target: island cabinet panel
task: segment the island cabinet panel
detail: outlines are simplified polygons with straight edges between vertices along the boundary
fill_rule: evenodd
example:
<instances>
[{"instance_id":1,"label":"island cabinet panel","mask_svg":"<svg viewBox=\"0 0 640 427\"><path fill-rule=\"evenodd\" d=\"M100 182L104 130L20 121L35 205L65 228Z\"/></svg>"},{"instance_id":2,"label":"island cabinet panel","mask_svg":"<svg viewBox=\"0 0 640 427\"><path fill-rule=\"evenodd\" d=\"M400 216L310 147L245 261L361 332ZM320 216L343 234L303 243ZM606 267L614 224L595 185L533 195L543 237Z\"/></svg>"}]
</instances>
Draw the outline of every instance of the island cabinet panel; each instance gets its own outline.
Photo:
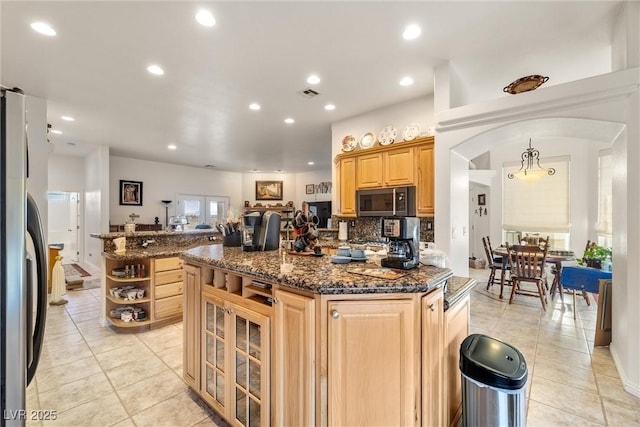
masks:
<instances>
[{"instance_id":1,"label":"island cabinet panel","mask_svg":"<svg viewBox=\"0 0 640 427\"><path fill-rule=\"evenodd\" d=\"M412 299L402 300L339 301L330 301L327 305L327 383L328 425L356 426L371 425L400 426L419 425L419 419L419 345L416 305Z\"/></svg>"},{"instance_id":2,"label":"island cabinet panel","mask_svg":"<svg viewBox=\"0 0 640 427\"><path fill-rule=\"evenodd\" d=\"M153 308L154 306L154 320L166 323L181 320L183 311L183 262L177 257L153 258L153 269L154 297Z\"/></svg>"},{"instance_id":3,"label":"island cabinet panel","mask_svg":"<svg viewBox=\"0 0 640 427\"><path fill-rule=\"evenodd\" d=\"M442 400L444 385L444 362L443 358L444 348L444 330L443 326L444 318L444 301L442 292L432 292L422 298L422 340L421 344L422 348L422 426L443 426L443 408Z\"/></svg>"},{"instance_id":4,"label":"island cabinet panel","mask_svg":"<svg viewBox=\"0 0 640 427\"><path fill-rule=\"evenodd\" d=\"M459 368L459 350L463 340L469 335L470 296L466 295L463 299L450 306L445 315L445 356L444 360L445 366L446 401L445 410L445 419L443 425L453 426L457 425L462 413L462 402L461 379Z\"/></svg>"},{"instance_id":5,"label":"island cabinet panel","mask_svg":"<svg viewBox=\"0 0 640 427\"><path fill-rule=\"evenodd\" d=\"M267 316L254 312L205 292L202 296L202 323L201 378L200 395L233 425L248 426L268 426L270 421L270 320Z\"/></svg>"},{"instance_id":6,"label":"island cabinet panel","mask_svg":"<svg viewBox=\"0 0 640 427\"><path fill-rule=\"evenodd\" d=\"M417 193L417 215L433 215L435 211L434 194L434 148L433 143L428 143L415 148L415 159L416 165L415 172L416 178L415 178Z\"/></svg>"},{"instance_id":7,"label":"island cabinet panel","mask_svg":"<svg viewBox=\"0 0 640 427\"><path fill-rule=\"evenodd\" d=\"M199 360L201 327L200 314L200 268L185 264L183 274L184 279L183 312L183 378L188 385L197 390L200 388L200 365Z\"/></svg>"},{"instance_id":8,"label":"island cabinet panel","mask_svg":"<svg viewBox=\"0 0 640 427\"><path fill-rule=\"evenodd\" d=\"M273 366L274 402L273 424L279 426L315 426L315 299L280 290L275 291L273 348L274 352Z\"/></svg>"},{"instance_id":9,"label":"island cabinet panel","mask_svg":"<svg viewBox=\"0 0 640 427\"><path fill-rule=\"evenodd\" d=\"M339 178L339 193L338 198L340 203L339 208L339 214L346 216L356 216L356 162L355 158L347 158L341 160L338 166L337 175Z\"/></svg>"}]
</instances>

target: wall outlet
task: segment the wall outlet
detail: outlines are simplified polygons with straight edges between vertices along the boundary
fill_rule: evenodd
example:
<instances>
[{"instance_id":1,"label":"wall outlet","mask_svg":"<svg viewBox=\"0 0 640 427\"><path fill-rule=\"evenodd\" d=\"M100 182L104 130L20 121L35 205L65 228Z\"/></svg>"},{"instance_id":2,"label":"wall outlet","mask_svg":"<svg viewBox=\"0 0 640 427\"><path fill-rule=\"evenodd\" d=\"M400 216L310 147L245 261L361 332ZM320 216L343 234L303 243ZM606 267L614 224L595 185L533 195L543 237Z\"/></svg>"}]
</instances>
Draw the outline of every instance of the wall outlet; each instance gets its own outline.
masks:
<instances>
[{"instance_id":1,"label":"wall outlet","mask_svg":"<svg viewBox=\"0 0 640 427\"><path fill-rule=\"evenodd\" d=\"M354 227L356 226L356 222L355 220L351 220L349 223L350 227Z\"/></svg>"},{"instance_id":2,"label":"wall outlet","mask_svg":"<svg viewBox=\"0 0 640 427\"><path fill-rule=\"evenodd\" d=\"M216 239L216 237L214 236L208 236L208 241L215 241Z\"/></svg>"}]
</instances>

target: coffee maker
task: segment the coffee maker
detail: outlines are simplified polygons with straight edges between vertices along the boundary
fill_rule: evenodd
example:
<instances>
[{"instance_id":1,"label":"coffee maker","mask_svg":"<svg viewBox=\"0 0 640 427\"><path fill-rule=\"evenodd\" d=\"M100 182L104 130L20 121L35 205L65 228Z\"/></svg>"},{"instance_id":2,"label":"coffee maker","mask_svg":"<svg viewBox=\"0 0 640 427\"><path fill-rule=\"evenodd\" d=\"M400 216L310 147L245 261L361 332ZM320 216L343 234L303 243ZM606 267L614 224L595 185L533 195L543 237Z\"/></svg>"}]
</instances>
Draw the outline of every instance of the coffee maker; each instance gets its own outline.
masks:
<instances>
[{"instance_id":1,"label":"coffee maker","mask_svg":"<svg viewBox=\"0 0 640 427\"><path fill-rule=\"evenodd\" d=\"M243 251L265 251L278 249L280 241L280 227L281 217L279 213L271 211L255 212L246 213L243 218L242 237L242 247Z\"/></svg>"},{"instance_id":2,"label":"coffee maker","mask_svg":"<svg viewBox=\"0 0 640 427\"><path fill-rule=\"evenodd\" d=\"M419 218L413 217L394 217L392 218L382 218L382 237L386 237L389 239L387 257L381 260L381 265L385 267L408 270L419 266Z\"/></svg>"}]
</instances>

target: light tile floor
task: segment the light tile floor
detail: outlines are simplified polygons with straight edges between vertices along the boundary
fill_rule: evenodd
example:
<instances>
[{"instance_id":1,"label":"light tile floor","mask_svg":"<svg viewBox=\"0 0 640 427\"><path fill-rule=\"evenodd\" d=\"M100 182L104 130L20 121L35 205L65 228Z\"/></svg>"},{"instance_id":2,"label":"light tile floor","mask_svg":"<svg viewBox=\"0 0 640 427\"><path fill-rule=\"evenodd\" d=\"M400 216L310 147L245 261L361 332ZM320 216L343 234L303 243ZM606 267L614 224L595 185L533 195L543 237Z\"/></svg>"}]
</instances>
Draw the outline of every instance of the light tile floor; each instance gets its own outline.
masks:
<instances>
[{"instance_id":1,"label":"light tile floor","mask_svg":"<svg viewBox=\"0 0 640 427\"><path fill-rule=\"evenodd\" d=\"M529 370L529 380L527 386L527 426L604 426L619 427L640 425L640 400L624 390L611 356L608 347L593 347L597 306L592 299L589 307L581 296L577 300L577 319L573 319L573 297L566 293L564 300L564 307L558 294L550 303L546 313L542 310L539 298L517 295L512 305L507 304L511 287L505 287L505 300L499 299L499 285L493 285L488 292L486 286L489 270L470 269L470 275L480 282L471 293L471 333L481 333L501 340L516 347L524 354Z\"/></svg>"},{"instance_id":2,"label":"light tile floor","mask_svg":"<svg viewBox=\"0 0 640 427\"><path fill-rule=\"evenodd\" d=\"M189 390L181 378L182 364L182 324L177 324L138 334L121 334L100 326L100 288L68 292L65 298L70 302L63 306L49 306L43 353L36 377L27 390L27 410L56 410L56 421L28 421L27 425L83 426L227 426L220 418ZM579 318L574 321L570 298L566 298L564 312L557 297L548 313L543 312L537 299L518 295L514 304L498 299L497 285L488 290L480 283L471 293L471 333L482 333L502 340L516 347L525 355L530 373L527 389L528 407L527 420L528 426L640 426L640 400L624 391L607 347L593 349L592 343L595 325L595 306L587 307L583 299L579 300ZM471 270L470 275L486 283L488 270Z\"/></svg>"}]
</instances>

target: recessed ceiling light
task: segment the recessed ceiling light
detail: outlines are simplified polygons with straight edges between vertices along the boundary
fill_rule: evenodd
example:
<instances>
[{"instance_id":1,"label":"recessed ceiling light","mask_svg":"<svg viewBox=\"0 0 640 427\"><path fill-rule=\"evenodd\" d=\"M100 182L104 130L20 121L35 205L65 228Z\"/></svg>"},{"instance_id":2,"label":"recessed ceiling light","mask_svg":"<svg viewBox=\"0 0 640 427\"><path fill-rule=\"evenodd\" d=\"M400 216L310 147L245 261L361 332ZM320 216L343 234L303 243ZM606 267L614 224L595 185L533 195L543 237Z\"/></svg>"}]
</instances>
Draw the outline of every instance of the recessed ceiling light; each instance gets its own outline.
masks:
<instances>
[{"instance_id":1,"label":"recessed ceiling light","mask_svg":"<svg viewBox=\"0 0 640 427\"><path fill-rule=\"evenodd\" d=\"M324 106L324 109L328 111L330 111L335 110L336 106L333 104L328 104Z\"/></svg>"},{"instance_id":2,"label":"recessed ceiling light","mask_svg":"<svg viewBox=\"0 0 640 427\"><path fill-rule=\"evenodd\" d=\"M75 144L77 143L71 142L67 142L67 145L72 146L72 147L77 145Z\"/></svg>"},{"instance_id":3,"label":"recessed ceiling light","mask_svg":"<svg viewBox=\"0 0 640 427\"><path fill-rule=\"evenodd\" d=\"M169 144L171 145L168 145L168 149L171 150L176 150L177 148L177 146L173 144Z\"/></svg>"},{"instance_id":4,"label":"recessed ceiling light","mask_svg":"<svg viewBox=\"0 0 640 427\"><path fill-rule=\"evenodd\" d=\"M402 86L409 86L413 84L414 82L413 78L410 77L410 76L406 76L402 78L399 83Z\"/></svg>"},{"instance_id":5,"label":"recessed ceiling light","mask_svg":"<svg viewBox=\"0 0 640 427\"><path fill-rule=\"evenodd\" d=\"M147 67L148 72L155 75L164 75L164 70L159 66L155 64L154 64Z\"/></svg>"},{"instance_id":6,"label":"recessed ceiling light","mask_svg":"<svg viewBox=\"0 0 640 427\"><path fill-rule=\"evenodd\" d=\"M73 117L69 116L62 116L61 118L66 121L70 121L71 122L75 121L75 119Z\"/></svg>"},{"instance_id":7,"label":"recessed ceiling light","mask_svg":"<svg viewBox=\"0 0 640 427\"><path fill-rule=\"evenodd\" d=\"M284 173L284 171L282 170L275 170L272 172L277 173Z\"/></svg>"},{"instance_id":8,"label":"recessed ceiling light","mask_svg":"<svg viewBox=\"0 0 640 427\"><path fill-rule=\"evenodd\" d=\"M58 134L62 134L62 131L58 130L51 130L51 133Z\"/></svg>"},{"instance_id":9,"label":"recessed ceiling light","mask_svg":"<svg viewBox=\"0 0 640 427\"><path fill-rule=\"evenodd\" d=\"M256 111L261 109L261 107L260 105L256 103L253 103L249 105L249 108L252 110Z\"/></svg>"},{"instance_id":10,"label":"recessed ceiling light","mask_svg":"<svg viewBox=\"0 0 640 427\"><path fill-rule=\"evenodd\" d=\"M421 31L420 27L414 24L410 25L408 25L405 29L403 33L403 38L406 40L411 40L415 39L421 35Z\"/></svg>"},{"instance_id":11,"label":"recessed ceiling light","mask_svg":"<svg viewBox=\"0 0 640 427\"><path fill-rule=\"evenodd\" d=\"M252 173L256 173L260 172L260 171L256 169L252 169L251 171Z\"/></svg>"},{"instance_id":12,"label":"recessed ceiling light","mask_svg":"<svg viewBox=\"0 0 640 427\"><path fill-rule=\"evenodd\" d=\"M48 24L43 22L34 22L31 24L31 28L35 31L44 35L49 36L54 36L57 34L55 30Z\"/></svg>"},{"instance_id":13,"label":"recessed ceiling light","mask_svg":"<svg viewBox=\"0 0 640 427\"><path fill-rule=\"evenodd\" d=\"M296 121L292 118L287 118L283 121L287 124L292 124Z\"/></svg>"},{"instance_id":14,"label":"recessed ceiling light","mask_svg":"<svg viewBox=\"0 0 640 427\"><path fill-rule=\"evenodd\" d=\"M308 162L308 165L314 165L314 163L315 162L312 161Z\"/></svg>"},{"instance_id":15,"label":"recessed ceiling light","mask_svg":"<svg viewBox=\"0 0 640 427\"><path fill-rule=\"evenodd\" d=\"M212 14L207 10L203 9L201 9L196 13L195 17L198 23L202 25L207 27L211 27L215 25L216 21Z\"/></svg>"},{"instance_id":16,"label":"recessed ceiling light","mask_svg":"<svg viewBox=\"0 0 640 427\"><path fill-rule=\"evenodd\" d=\"M320 81L320 79L318 75L312 74L306 80L308 84L310 84L314 85L319 83Z\"/></svg>"}]
</instances>

